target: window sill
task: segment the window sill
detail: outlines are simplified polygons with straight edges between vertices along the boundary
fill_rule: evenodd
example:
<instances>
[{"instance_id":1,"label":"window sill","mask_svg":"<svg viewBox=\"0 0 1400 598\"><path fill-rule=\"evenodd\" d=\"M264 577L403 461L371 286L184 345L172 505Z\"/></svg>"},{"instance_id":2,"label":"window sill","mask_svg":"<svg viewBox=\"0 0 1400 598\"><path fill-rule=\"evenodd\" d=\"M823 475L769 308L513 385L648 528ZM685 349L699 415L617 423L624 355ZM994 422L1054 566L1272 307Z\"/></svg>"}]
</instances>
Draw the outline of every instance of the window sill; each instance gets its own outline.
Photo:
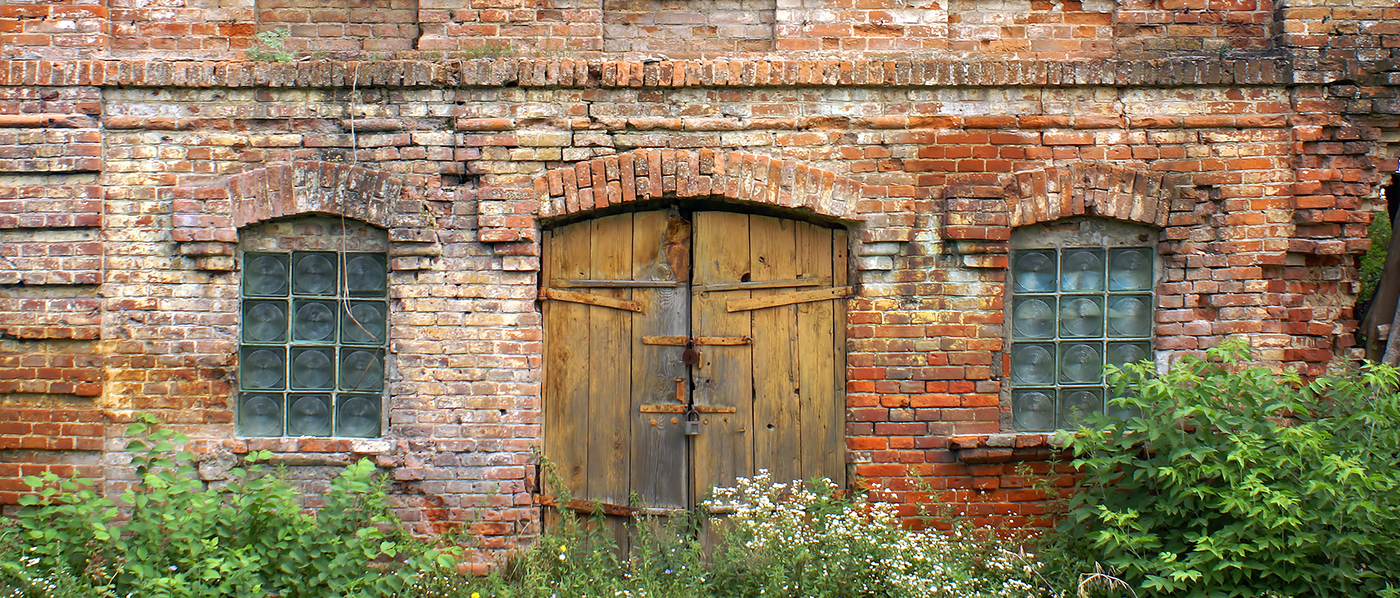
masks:
<instances>
[{"instance_id":1,"label":"window sill","mask_svg":"<svg viewBox=\"0 0 1400 598\"><path fill-rule=\"evenodd\" d=\"M391 455L395 442L386 438L285 437L264 438L256 437L240 438L248 451L269 451L274 455L267 461L274 464L299 465L344 466L364 457L379 457Z\"/></svg>"},{"instance_id":2,"label":"window sill","mask_svg":"<svg viewBox=\"0 0 1400 598\"><path fill-rule=\"evenodd\" d=\"M1005 433L1001 434L953 436L949 440L949 448L960 462L968 464L991 464L1024 461L1045 460L1060 448L1053 440L1053 434L1039 433Z\"/></svg>"}]
</instances>

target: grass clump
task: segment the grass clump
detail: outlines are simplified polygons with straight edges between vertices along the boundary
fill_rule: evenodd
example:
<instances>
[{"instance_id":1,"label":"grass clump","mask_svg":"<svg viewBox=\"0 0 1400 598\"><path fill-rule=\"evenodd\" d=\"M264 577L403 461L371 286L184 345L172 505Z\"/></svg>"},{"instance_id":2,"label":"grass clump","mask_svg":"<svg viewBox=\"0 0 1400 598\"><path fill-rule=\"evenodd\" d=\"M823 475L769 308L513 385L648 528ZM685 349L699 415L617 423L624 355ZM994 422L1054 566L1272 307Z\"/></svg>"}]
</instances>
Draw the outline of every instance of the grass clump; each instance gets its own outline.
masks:
<instances>
[{"instance_id":1,"label":"grass clump","mask_svg":"<svg viewBox=\"0 0 1400 598\"><path fill-rule=\"evenodd\" d=\"M255 37L262 47L253 47L246 50L245 55L248 60L260 62L278 62L283 63L292 61L293 55L286 47L286 41L290 36L290 29L284 27L256 33Z\"/></svg>"},{"instance_id":2,"label":"grass clump","mask_svg":"<svg viewBox=\"0 0 1400 598\"><path fill-rule=\"evenodd\" d=\"M831 481L776 483L763 472L751 479L739 479L735 488L717 489L707 506L726 515L693 516L664 524L644 518L631 526L631 550L622 558L611 535L597 520L564 515L562 521L478 587L432 594L434 598L481 596L505 598L579 598L587 596L647 598L782 598L1029 597L1055 594L1039 576L1037 559L992 534L974 534L964 528L953 533L912 531L902 526L893 505L868 500L864 495L845 497ZM715 538L709 548L698 538Z\"/></svg>"}]
</instances>

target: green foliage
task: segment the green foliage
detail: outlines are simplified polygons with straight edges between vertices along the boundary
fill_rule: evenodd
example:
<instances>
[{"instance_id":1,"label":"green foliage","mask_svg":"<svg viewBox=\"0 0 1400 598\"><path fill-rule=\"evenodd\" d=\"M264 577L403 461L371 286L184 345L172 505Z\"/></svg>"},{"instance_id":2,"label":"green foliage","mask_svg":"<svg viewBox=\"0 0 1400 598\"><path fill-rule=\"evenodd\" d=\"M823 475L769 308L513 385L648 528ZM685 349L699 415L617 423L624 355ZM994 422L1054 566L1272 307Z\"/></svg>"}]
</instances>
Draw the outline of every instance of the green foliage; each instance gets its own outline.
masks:
<instances>
[{"instance_id":1,"label":"green foliage","mask_svg":"<svg viewBox=\"0 0 1400 598\"><path fill-rule=\"evenodd\" d=\"M645 517L628 527L631 547L623 559L609 527L598 520L579 519L568 514L474 593L502 598L576 598L586 596L670 598L778 598L1027 597L1053 594L1036 575L1037 561L991 534L924 532L903 529L892 505L841 496L830 481L776 485L764 473L751 480L741 478L734 489L718 489L708 507L725 515L676 517L667 525ZM423 596L468 598L474 592L463 583L454 593L436 590ZM711 538L709 548L699 538Z\"/></svg>"},{"instance_id":2,"label":"green foliage","mask_svg":"<svg viewBox=\"0 0 1400 598\"><path fill-rule=\"evenodd\" d=\"M257 47L246 49L246 58L253 61L266 62L290 62L293 57L291 52L285 49L286 40L290 35L290 30L286 27L261 32L255 35L256 39L265 47Z\"/></svg>"},{"instance_id":3,"label":"green foliage","mask_svg":"<svg viewBox=\"0 0 1400 598\"><path fill-rule=\"evenodd\" d=\"M1371 243L1370 247L1361 260L1359 268L1361 287L1358 300L1363 301L1369 300L1377 290L1387 256L1392 228L1387 212L1383 211L1377 213L1367 230Z\"/></svg>"},{"instance_id":4,"label":"green foliage","mask_svg":"<svg viewBox=\"0 0 1400 598\"><path fill-rule=\"evenodd\" d=\"M93 491L90 481L62 479L52 474L26 477L24 481L39 492L20 499L27 508L0 533L8 549L0 551L0 580L16 588L14 597L67 596L44 588L59 588L76 596L136 596L160 598L247 597L313 598L386 596L408 587L420 571L452 566L454 550L439 551L416 543L406 536L386 506L385 488L367 459L351 465L332 481L321 508L313 512L302 509L298 494L278 472L267 471L260 463L268 453L249 454L250 467L232 470L233 480L223 489L199 481L191 464L192 455L176 448L189 440L180 433L159 426L152 416L142 416L127 429L137 481L121 494L119 503Z\"/></svg>"},{"instance_id":5,"label":"green foliage","mask_svg":"<svg viewBox=\"0 0 1400 598\"><path fill-rule=\"evenodd\" d=\"M1103 563L1145 595L1204 597L1287 595L1330 596L1397 596L1400 573L1400 413L1396 369L1372 364L1306 384L1291 372L1281 374L1245 363L1250 353L1242 341L1228 341L1202 359L1184 358L1160 376L1146 362L1110 372L1122 405L1138 409L1143 415L1123 421L1096 414L1077 433L1061 435L1084 477L1061 528L1065 543L1079 543L1086 561Z\"/></svg>"}]
</instances>

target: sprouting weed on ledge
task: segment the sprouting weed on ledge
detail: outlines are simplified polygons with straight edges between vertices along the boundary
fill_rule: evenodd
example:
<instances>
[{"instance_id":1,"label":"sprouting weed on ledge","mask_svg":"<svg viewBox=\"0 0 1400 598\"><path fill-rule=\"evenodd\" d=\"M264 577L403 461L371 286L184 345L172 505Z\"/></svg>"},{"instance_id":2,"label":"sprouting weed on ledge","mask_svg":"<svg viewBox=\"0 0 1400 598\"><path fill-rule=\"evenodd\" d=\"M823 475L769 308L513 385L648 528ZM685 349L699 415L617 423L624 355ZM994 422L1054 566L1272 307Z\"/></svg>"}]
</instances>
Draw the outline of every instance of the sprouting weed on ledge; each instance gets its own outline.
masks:
<instances>
[{"instance_id":1,"label":"sprouting weed on ledge","mask_svg":"<svg viewBox=\"0 0 1400 598\"><path fill-rule=\"evenodd\" d=\"M249 48L246 52L246 58L253 61L268 62L290 62L293 54L285 48L286 40L290 35L290 30L284 27L261 32L255 35L257 39L264 47Z\"/></svg>"}]
</instances>

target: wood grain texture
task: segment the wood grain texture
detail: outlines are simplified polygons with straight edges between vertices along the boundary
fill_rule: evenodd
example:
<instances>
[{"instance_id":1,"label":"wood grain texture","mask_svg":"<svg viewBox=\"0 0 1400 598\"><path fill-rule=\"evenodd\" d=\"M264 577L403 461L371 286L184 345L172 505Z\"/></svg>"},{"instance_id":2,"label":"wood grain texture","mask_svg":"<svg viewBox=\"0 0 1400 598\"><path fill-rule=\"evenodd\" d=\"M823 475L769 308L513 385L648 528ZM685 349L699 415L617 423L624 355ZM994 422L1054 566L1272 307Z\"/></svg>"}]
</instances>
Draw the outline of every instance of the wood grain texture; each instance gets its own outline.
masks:
<instances>
[{"instance_id":1,"label":"wood grain texture","mask_svg":"<svg viewBox=\"0 0 1400 598\"><path fill-rule=\"evenodd\" d=\"M766 308L750 313L753 340L753 430L752 434L754 470L767 469L777 482L786 482L802 478L799 410L797 380L799 372L797 354L796 308L788 303ZM750 216L750 243L749 263L752 281L795 279L798 273L796 229L800 223L789 220L760 216ZM780 289L758 289L751 292L752 299L732 299L726 302L726 311L733 313L735 303L782 300L793 293Z\"/></svg>"},{"instance_id":2,"label":"wood grain texture","mask_svg":"<svg viewBox=\"0 0 1400 598\"><path fill-rule=\"evenodd\" d=\"M636 314L612 309L593 307L590 312L590 379L589 402L590 417L589 444L589 494L584 498L610 504L626 505L630 499L632 432L630 423L635 415L630 402L632 379L632 328ZM625 280L631 278L632 258L633 214L621 214L592 220L592 249L590 278L596 280ZM591 289L590 295L636 306L641 311L641 304L631 300L632 289L615 287ZM621 550L626 551L630 545L624 518L608 517L602 522L611 532Z\"/></svg>"},{"instance_id":3,"label":"wood grain texture","mask_svg":"<svg viewBox=\"0 0 1400 598\"><path fill-rule=\"evenodd\" d=\"M588 493L584 498L616 504L627 504L629 496L631 428L628 424L634 411L630 404L632 377L632 314L604 308L590 307L589 332L590 351L589 370L589 451ZM590 279L625 279L631 277L633 214L621 214L592 220L591 266ZM592 292L619 301L630 301L631 290L622 288L611 289L599 288Z\"/></svg>"},{"instance_id":4,"label":"wood grain texture","mask_svg":"<svg viewBox=\"0 0 1400 598\"><path fill-rule=\"evenodd\" d=\"M712 487L732 485L735 477L752 475L752 425L753 421L752 350L750 345L708 347L702 352L701 361L691 370L695 381L694 400L696 405L736 408L733 414L710 414L702 417L702 431L693 441L695 489L702 495ZM732 283L750 281L749 215L723 212L697 212L694 216L694 283L699 284ZM749 289L714 292L692 292L693 309L691 336L751 336L751 318L748 313L730 314L724 308L728 300L750 297Z\"/></svg>"},{"instance_id":5,"label":"wood grain texture","mask_svg":"<svg viewBox=\"0 0 1400 598\"><path fill-rule=\"evenodd\" d=\"M589 329L589 307L581 304L558 302L544 302L545 333L544 422L545 452L553 466L562 489L546 489L547 493L565 490L577 496L585 496L588 491L585 474L588 467L589 412L588 407ZM591 273L591 225L583 223L547 232L544 257L544 286L553 278L585 278Z\"/></svg>"},{"instance_id":6,"label":"wood grain texture","mask_svg":"<svg viewBox=\"0 0 1400 598\"><path fill-rule=\"evenodd\" d=\"M636 316L632 333L633 361L631 402L635 406L630 425L633 431L633 447L631 456L631 487L646 508L688 508L692 506L689 484L687 445L680 418L689 395L690 376L680 358L684 346L647 344L644 339L661 337L684 338L689 328L689 293L682 287L634 289L633 298L646 305L646 316ZM689 223L663 210L634 214L632 278L636 280L676 281L689 275L688 271L678 275L674 268L689 268ZM665 407L666 411L648 412L647 406ZM686 253L683 259L676 261L679 249Z\"/></svg>"},{"instance_id":7,"label":"wood grain texture","mask_svg":"<svg viewBox=\"0 0 1400 598\"><path fill-rule=\"evenodd\" d=\"M798 345L800 411L802 415L801 445L803 478L824 477L841 480L845 477L829 467L831 454L844 455L841 445L828 446L829 433L835 428L840 432L845 423L837 421L833 414L843 412L839 396L834 394L833 382L837 375L833 350L836 323L834 301L819 301L794 305ZM802 223L798 225L797 252L800 272L804 277L825 278L832 277L833 230Z\"/></svg>"}]
</instances>

